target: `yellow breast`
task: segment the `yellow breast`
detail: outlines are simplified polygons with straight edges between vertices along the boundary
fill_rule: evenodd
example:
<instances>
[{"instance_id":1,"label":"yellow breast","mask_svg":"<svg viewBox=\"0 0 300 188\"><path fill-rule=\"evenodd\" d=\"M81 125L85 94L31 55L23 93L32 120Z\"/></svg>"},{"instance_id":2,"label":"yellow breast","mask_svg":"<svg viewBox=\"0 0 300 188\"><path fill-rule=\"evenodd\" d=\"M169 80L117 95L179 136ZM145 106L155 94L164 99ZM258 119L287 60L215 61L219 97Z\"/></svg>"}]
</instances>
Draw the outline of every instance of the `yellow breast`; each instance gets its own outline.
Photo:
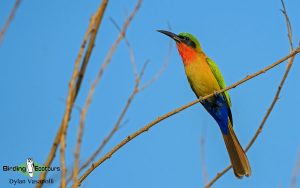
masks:
<instances>
[{"instance_id":1,"label":"yellow breast","mask_svg":"<svg viewBox=\"0 0 300 188\"><path fill-rule=\"evenodd\" d=\"M201 58L198 59L192 63L185 65L185 71L189 82L193 90L198 97L202 97L212 93L220 89L220 87L209 66L205 59Z\"/></svg>"}]
</instances>

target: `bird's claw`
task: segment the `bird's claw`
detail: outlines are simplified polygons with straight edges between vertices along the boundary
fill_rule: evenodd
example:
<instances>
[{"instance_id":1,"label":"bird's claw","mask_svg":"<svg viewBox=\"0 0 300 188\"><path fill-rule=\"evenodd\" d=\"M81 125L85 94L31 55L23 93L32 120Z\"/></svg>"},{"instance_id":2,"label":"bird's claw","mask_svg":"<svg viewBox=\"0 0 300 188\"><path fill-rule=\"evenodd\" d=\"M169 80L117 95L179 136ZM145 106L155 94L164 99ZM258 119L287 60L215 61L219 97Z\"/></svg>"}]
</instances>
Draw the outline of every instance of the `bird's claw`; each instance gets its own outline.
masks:
<instances>
[{"instance_id":1,"label":"bird's claw","mask_svg":"<svg viewBox=\"0 0 300 188\"><path fill-rule=\"evenodd\" d=\"M215 97L218 97L219 93L216 91L213 92Z\"/></svg>"},{"instance_id":2,"label":"bird's claw","mask_svg":"<svg viewBox=\"0 0 300 188\"><path fill-rule=\"evenodd\" d=\"M205 102L204 101L202 96L199 96L198 98L200 102L201 103Z\"/></svg>"}]
</instances>

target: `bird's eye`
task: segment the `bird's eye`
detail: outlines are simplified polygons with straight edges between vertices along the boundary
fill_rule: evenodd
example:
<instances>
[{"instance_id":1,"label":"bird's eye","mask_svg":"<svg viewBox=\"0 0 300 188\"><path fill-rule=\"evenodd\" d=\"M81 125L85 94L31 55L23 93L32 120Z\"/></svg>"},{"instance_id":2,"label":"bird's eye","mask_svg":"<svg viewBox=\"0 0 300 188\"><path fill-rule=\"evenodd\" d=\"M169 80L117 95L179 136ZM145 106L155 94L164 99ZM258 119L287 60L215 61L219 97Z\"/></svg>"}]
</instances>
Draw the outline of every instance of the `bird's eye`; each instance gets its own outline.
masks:
<instances>
[{"instance_id":1,"label":"bird's eye","mask_svg":"<svg viewBox=\"0 0 300 188\"><path fill-rule=\"evenodd\" d=\"M193 41L189 39L186 43L187 45L193 47L191 48L196 48L196 45L194 41L193 43Z\"/></svg>"},{"instance_id":2,"label":"bird's eye","mask_svg":"<svg viewBox=\"0 0 300 188\"><path fill-rule=\"evenodd\" d=\"M185 44L188 44L186 45L193 47L191 48L196 48L196 46L195 42L192 41L189 37L185 36L179 36L180 39L183 39Z\"/></svg>"}]
</instances>

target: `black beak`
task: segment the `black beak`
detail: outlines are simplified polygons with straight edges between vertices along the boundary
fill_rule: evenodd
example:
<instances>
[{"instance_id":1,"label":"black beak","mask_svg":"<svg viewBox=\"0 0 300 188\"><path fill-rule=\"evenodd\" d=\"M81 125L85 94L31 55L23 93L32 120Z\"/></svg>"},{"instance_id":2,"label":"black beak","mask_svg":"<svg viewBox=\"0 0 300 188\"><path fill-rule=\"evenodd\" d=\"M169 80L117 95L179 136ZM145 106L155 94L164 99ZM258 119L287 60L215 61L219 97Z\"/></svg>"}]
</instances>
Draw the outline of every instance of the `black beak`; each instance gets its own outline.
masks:
<instances>
[{"instance_id":1,"label":"black beak","mask_svg":"<svg viewBox=\"0 0 300 188\"><path fill-rule=\"evenodd\" d=\"M157 31L166 35L173 39L177 42L181 42L181 38L177 35L171 32L163 30L157 30Z\"/></svg>"}]
</instances>

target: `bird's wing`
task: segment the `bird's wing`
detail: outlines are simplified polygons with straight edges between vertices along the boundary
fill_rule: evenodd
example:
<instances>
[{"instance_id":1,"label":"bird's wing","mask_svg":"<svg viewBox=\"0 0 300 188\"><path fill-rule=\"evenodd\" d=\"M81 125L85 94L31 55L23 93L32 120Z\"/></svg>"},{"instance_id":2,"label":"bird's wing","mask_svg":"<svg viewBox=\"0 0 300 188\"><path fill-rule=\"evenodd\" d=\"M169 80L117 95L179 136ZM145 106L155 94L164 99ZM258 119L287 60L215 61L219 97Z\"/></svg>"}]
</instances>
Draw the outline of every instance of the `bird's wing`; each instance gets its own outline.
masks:
<instances>
[{"instance_id":1,"label":"bird's wing","mask_svg":"<svg viewBox=\"0 0 300 188\"><path fill-rule=\"evenodd\" d=\"M218 83L221 89L227 88L226 87L226 85L220 70L219 69L217 65L212 59L208 58L207 57L207 61L210 68ZM224 92L224 93L226 100L227 103L229 107L231 106L231 102L230 97L227 91Z\"/></svg>"},{"instance_id":2,"label":"bird's wing","mask_svg":"<svg viewBox=\"0 0 300 188\"><path fill-rule=\"evenodd\" d=\"M226 88L226 85L223 77L220 70L219 69L217 65L212 59L208 58L207 57L207 61L210 68L220 87L222 89ZM226 100L226 102L228 106L228 115L232 125L233 125L233 123L232 114L230 109L231 103L230 97L227 91L226 91L222 94Z\"/></svg>"}]
</instances>

